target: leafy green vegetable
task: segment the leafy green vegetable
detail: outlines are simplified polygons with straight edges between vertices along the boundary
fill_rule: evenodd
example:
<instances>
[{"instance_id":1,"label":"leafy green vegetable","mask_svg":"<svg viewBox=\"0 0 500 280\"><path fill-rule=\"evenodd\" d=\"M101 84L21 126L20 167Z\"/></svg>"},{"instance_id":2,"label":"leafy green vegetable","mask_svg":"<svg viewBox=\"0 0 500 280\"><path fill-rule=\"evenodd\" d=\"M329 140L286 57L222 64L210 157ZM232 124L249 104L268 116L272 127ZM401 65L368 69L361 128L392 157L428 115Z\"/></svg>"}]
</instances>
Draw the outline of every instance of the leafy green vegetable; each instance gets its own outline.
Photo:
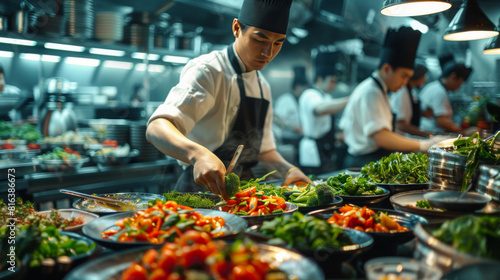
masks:
<instances>
[{"instance_id":1,"label":"leafy green vegetable","mask_svg":"<svg viewBox=\"0 0 500 280\"><path fill-rule=\"evenodd\" d=\"M452 148L446 149L455 154L466 156L467 158L466 168L464 178L462 185L462 191L466 190L470 180L478 166L480 159L490 164L496 164L500 162L500 150L495 148L495 143L500 134L498 131L493 138L485 142L480 138L478 132L465 139L461 137L454 141Z\"/></svg>"},{"instance_id":2,"label":"leafy green vegetable","mask_svg":"<svg viewBox=\"0 0 500 280\"><path fill-rule=\"evenodd\" d=\"M231 173L226 176L225 177L226 190L229 197L233 197L234 195L240 191L240 180L239 176L234 173Z\"/></svg>"},{"instance_id":3,"label":"leafy green vegetable","mask_svg":"<svg viewBox=\"0 0 500 280\"><path fill-rule=\"evenodd\" d=\"M319 201L318 195L316 193L312 193L307 199L306 207L307 206L316 206L321 205Z\"/></svg>"},{"instance_id":4,"label":"leafy green vegetable","mask_svg":"<svg viewBox=\"0 0 500 280\"><path fill-rule=\"evenodd\" d=\"M474 256L493 259L500 260L500 217L496 216L482 216L466 215L443 223L440 228L430 231L431 234L443 242L452 246L460 251L470 254Z\"/></svg>"},{"instance_id":5,"label":"leafy green vegetable","mask_svg":"<svg viewBox=\"0 0 500 280\"><path fill-rule=\"evenodd\" d=\"M166 201L174 201L181 205L182 205L194 208L210 208L215 206L216 202L208 197L204 197L202 193L199 195L187 193L183 193L176 191L171 191L162 195L166 198ZM152 207L155 203L155 201L150 201L148 206Z\"/></svg>"},{"instance_id":6,"label":"leafy green vegetable","mask_svg":"<svg viewBox=\"0 0 500 280\"><path fill-rule=\"evenodd\" d=\"M327 205L333 203L335 199L335 196L331 188L325 183L322 183L315 186L315 191L317 195L319 204L317 205Z\"/></svg>"},{"instance_id":7,"label":"leafy green vegetable","mask_svg":"<svg viewBox=\"0 0 500 280\"><path fill-rule=\"evenodd\" d=\"M436 209L430 205L428 201L429 200L418 200L416 203L416 207L427 209L431 209L430 210Z\"/></svg>"},{"instance_id":8,"label":"leafy green vegetable","mask_svg":"<svg viewBox=\"0 0 500 280\"><path fill-rule=\"evenodd\" d=\"M379 161L371 162L363 167L361 170L361 178L368 178L375 183L395 183L399 184L418 183L425 183L429 182L429 178L427 174L428 156L421 153L412 153L406 154L395 152L386 157L382 157Z\"/></svg>"},{"instance_id":9,"label":"leafy green vegetable","mask_svg":"<svg viewBox=\"0 0 500 280\"><path fill-rule=\"evenodd\" d=\"M299 212L294 212L294 215L284 215L276 218L270 221L265 221L259 230L262 234L276 238L269 241L272 243L286 243L289 248L294 248L310 250L325 248L339 249L345 246L354 244L349 236L338 226L328 224L325 220L318 219L311 216L305 216Z\"/></svg>"},{"instance_id":10,"label":"leafy green vegetable","mask_svg":"<svg viewBox=\"0 0 500 280\"><path fill-rule=\"evenodd\" d=\"M277 171L275 170L266 174L262 177L257 179L251 179L248 181L242 180L241 183L241 188L242 190L248 188L255 186L257 187L259 186L259 182L263 181L269 176L275 173Z\"/></svg>"},{"instance_id":11,"label":"leafy green vegetable","mask_svg":"<svg viewBox=\"0 0 500 280\"><path fill-rule=\"evenodd\" d=\"M335 177L333 175L327 179L327 183L333 190L335 194L347 196L351 196L374 195L382 194L385 192L381 189L377 189L376 185L370 182L368 178L354 178L348 174L341 173Z\"/></svg>"},{"instance_id":12,"label":"leafy green vegetable","mask_svg":"<svg viewBox=\"0 0 500 280\"><path fill-rule=\"evenodd\" d=\"M35 142L43 137L36 127L28 123L25 123L19 126L14 126L4 121L0 121L0 139L19 139L26 140L29 142Z\"/></svg>"},{"instance_id":13,"label":"leafy green vegetable","mask_svg":"<svg viewBox=\"0 0 500 280\"><path fill-rule=\"evenodd\" d=\"M61 160L65 161L70 160L77 160L81 158L79 154L77 152L73 153L69 153L67 152L63 149L59 147L57 147L51 152L49 152L42 155L39 157L43 160Z\"/></svg>"}]
</instances>

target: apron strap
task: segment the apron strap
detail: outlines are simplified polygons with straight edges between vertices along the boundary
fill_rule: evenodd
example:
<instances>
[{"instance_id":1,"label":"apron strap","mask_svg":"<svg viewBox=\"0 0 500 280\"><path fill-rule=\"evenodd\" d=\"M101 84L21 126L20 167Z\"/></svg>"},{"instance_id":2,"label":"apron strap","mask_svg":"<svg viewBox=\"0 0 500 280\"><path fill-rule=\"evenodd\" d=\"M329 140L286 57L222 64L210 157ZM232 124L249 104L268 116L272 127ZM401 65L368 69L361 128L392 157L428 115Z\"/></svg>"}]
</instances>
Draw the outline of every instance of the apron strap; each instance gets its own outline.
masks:
<instances>
[{"instance_id":1,"label":"apron strap","mask_svg":"<svg viewBox=\"0 0 500 280\"><path fill-rule=\"evenodd\" d=\"M377 79L372 75L369 76L375 81L375 82L382 92L387 96L388 94L385 90L380 81ZM392 120L391 122L393 126L393 133L396 129L396 118L395 114L391 111L392 115ZM391 107L390 104L389 102L389 107Z\"/></svg>"}]
</instances>

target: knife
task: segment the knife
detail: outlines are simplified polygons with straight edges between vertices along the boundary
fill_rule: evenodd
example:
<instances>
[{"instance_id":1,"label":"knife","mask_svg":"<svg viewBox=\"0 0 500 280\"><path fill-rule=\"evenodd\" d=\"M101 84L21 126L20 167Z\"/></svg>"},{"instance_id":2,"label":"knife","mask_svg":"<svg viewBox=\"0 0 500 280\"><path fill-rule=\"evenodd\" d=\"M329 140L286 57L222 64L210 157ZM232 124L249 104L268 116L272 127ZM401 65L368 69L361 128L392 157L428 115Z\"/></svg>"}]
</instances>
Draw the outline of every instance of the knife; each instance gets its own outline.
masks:
<instances>
[{"instance_id":1,"label":"knife","mask_svg":"<svg viewBox=\"0 0 500 280\"><path fill-rule=\"evenodd\" d=\"M244 145L239 145L236 150L234 155L226 171L226 176L231 172L238 159L239 158L244 147Z\"/></svg>"}]
</instances>

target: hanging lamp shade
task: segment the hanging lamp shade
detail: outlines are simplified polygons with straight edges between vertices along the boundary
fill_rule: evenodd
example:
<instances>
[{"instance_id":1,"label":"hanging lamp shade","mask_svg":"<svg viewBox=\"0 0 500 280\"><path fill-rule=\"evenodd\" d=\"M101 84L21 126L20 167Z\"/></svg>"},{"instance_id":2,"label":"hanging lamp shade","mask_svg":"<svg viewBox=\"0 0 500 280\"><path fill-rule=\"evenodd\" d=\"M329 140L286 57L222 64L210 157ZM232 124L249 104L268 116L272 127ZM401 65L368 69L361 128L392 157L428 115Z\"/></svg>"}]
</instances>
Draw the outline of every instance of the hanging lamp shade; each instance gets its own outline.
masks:
<instances>
[{"instance_id":1,"label":"hanging lamp shade","mask_svg":"<svg viewBox=\"0 0 500 280\"><path fill-rule=\"evenodd\" d=\"M495 26L484 13L479 6L476 0L463 0L463 3L445 31L444 39L450 41L464 41L482 39L493 37L499 34Z\"/></svg>"},{"instance_id":2,"label":"hanging lamp shade","mask_svg":"<svg viewBox=\"0 0 500 280\"><path fill-rule=\"evenodd\" d=\"M492 38L491 38L487 44L486 43L485 47L483 51L483 54L497 55L500 54L500 43L499 36L497 36Z\"/></svg>"},{"instance_id":3,"label":"hanging lamp shade","mask_svg":"<svg viewBox=\"0 0 500 280\"><path fill-rule=\"evenodd\" d=\"M413 16L419 16L437 13L447 10L453 5L445 0L384 0L381 11L382 14L388 16L402 17Z\"/></svg>"}]
</instances>

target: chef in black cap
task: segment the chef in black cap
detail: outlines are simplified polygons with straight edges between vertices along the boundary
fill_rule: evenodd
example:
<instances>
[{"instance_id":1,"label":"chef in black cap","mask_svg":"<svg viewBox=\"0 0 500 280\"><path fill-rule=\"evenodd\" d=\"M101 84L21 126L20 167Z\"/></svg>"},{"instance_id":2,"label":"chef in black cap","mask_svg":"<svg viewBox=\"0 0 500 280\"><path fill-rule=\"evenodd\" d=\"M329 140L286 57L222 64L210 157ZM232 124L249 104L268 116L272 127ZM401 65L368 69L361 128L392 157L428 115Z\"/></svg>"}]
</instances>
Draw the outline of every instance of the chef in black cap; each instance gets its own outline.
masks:
<instances>
[{"instance_id":1,"label":"chef in black cap","mask_svg":"<svg viewBox=\"0 0 500 280\"><path fill-rule=\"evenodd\" d=\"M388 96L389 91L396 91L406 84L414 72L414 62L421 33L408 27L401 27L397 29L389 29L386 35L381 54L379 67L375 72L356 87L349 100L339 125L344 131L344 137L345 143L348 147L348 154L344 161L344 167L362 167L372 161L376 161L383 157L395 151L403 152L420 151L426 152L431 145L444 139L435 137L430 140L420 140L408 138L394 132L394 120Z\"/></svg>"},{"instance_id":2,"label":"chef in black cap","mask_svg":"<svg viewBox=\"0 0 500 280\"><path fill-rule=\"evenodd\" d=\"M421 108L424 110L433 110L433 118L421 118L421 122L420 129L432 133L447 133L445 132L459 133L465 135L470 135L478 129L474 127L464 129L453 123L453 112L451 104L448 97L448 93L452 93L460 88L462 84L466 81L472 72L472 68L466 67L464 64L455 62L453 55L446 55L439 58L442 69L442 75L439 79L430 83L423 88L420 94L421 98Z\"/></svg>"},{"instance_id":3,"label":"chef in black cap","mask_svg":"<svg viewBox=\"0 0 500 280\"><path fill-rule=\"evenodd\" d=\"M334 152L335 142L335 125L333 116L343 110L347 102L349 97L339 98L333 98L331 95L335 87L339 74L336 68L339 52L318 52L314 60L315 68L315 82L313 87L304 91L299 100L299 105L300 119L303 129L304 137L301 139L299 147L299 161L300 165L306 173L318 174L333 171L334 169L332 157Z\"/></svg>"},{"instance_id":4,"label":"chef in black cap","mask_svg":"<svg viewBox=\"0 0 500 280\"><path fill-rule=\"evenodd\" d=\"M243 152L232 171L247 180L254 176L251 169L259 162L267 169L274 170L285 179L283 184L292 184L299 181L310 182L309 178L296 167L289 163L277 152L271 128L272 118L271 94L269 85L259 71L277 55L285 41L290 8L292 0L244 0L238 19L233 20L232 29L236 41L223 51L214 51L191 60L182 71L179 83L171 89L164 103L158 107L149 120L146 135L147 139L163 153L177 159L184 169L174 189L180 191L209 191L221 195L227 200L224 175L238 145L244 145Z\"/></svg>"},{"instance_id":5,"label":"chef in black cap","mask_svg":"<svg viewBox=\"0 0 500 280\"><path fill-rule=\"evenodd\" d=\"M419 130L421 114L431 118L433 112L429 109L425 112L421 112L420 106L420 102L414 90L419 89L426 83L426 74L428 71L427 67L421 64L415 66L413 75L409 80L406 86L400 87L402 88L390 96L391 107L396 119L396 129L401 132L424 137L429 137L430 133Z\"/></svg>"}]
</instances>

